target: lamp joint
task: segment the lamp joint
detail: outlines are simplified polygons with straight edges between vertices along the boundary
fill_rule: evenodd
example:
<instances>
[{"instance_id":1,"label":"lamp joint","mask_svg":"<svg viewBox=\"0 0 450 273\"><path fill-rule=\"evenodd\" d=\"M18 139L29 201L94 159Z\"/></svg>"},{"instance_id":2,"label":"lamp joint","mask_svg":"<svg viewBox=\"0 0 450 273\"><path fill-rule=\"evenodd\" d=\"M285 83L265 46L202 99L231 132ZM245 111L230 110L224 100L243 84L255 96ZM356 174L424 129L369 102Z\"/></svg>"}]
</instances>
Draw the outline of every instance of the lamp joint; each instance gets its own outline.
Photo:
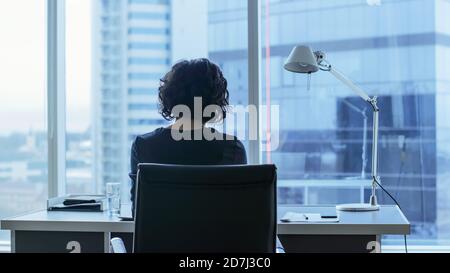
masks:
<instances>
[{"instance_id":1,"label":"lamp joint","mask_svg":"<svg viewBox=\"0 0 450 273\"><path fill-rule=\"evenodd\" d=\"M368 101L372 107L374 111L375 112L379 112L380 110L377 104L378 103L377 99L379 98L375 96L376 97L374 97L369 100Z\"/></svg>"}]
</instances>

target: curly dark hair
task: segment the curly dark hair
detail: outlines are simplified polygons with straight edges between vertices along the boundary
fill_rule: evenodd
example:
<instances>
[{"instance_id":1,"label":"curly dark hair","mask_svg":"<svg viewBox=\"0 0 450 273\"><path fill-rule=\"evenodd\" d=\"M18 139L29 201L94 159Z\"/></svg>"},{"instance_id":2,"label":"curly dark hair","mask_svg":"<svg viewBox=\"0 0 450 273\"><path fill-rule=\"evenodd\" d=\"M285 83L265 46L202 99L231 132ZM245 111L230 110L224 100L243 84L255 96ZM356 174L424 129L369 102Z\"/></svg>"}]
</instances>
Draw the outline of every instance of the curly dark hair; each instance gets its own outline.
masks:
<instances>
[{"instance_id":1,"label":"curly dark hair","mask_svg":"<svg viewBox=\"0 0 450 273\"><path fill-rule=\"evenodd\" d=\"M228 84L219 66L206 59L201 59L187 60L179 62L173 66L171 70L160 80L159 94L160 112L164 119L170 121L176 118L172 112L174 107L178 105L185 105L190 109L192 114L194 113L194 99L198 97L202 98L203 110L210 105L216 105L220 107L222 113L214 113L213 117L207 119L203 118L203 122L216 122L226 118L226 114L228 110L229 98Z\"/></svg>"}]
</instances>

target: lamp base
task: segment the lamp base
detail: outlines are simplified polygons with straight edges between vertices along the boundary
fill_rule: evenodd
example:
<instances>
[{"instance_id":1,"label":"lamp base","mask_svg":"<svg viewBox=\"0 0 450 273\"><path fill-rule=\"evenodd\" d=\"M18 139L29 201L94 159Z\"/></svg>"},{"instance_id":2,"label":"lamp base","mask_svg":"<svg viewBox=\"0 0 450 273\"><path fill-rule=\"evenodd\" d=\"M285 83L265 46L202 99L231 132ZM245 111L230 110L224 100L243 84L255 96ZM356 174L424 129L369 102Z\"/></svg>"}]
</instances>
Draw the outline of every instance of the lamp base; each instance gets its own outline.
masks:
<instances>
[{"instance_id":1,"label":"lamp base","mask_svg":"<svg viewBox=\"0 0 450 273\"><path fill-rule=\"evenodd\" d=\"M376 205L366 204L345 204L336 206L337 211L356 212L365 212L376 211L380 210L380 206Z\"/></svg>"}]
</instances>

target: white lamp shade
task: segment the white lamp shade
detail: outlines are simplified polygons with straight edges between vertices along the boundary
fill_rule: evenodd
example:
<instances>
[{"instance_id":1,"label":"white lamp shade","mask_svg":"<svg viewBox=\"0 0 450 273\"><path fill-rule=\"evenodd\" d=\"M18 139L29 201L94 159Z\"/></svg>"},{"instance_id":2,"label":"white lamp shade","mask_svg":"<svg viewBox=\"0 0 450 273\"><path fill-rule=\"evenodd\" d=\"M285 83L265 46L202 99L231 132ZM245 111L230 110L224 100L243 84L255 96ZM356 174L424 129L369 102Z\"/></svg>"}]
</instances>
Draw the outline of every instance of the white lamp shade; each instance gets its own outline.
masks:
<instances>
[{"instance_id":1,"label":"white lamp shade","mask_svg":"<svg viewBox=\"0 0 450 273\"><path fill-rule=\"evenodd\" d=\"M316 56L313 52L310 47L306 46L296 46L292 51L286 62L284 66L285 69L291 72L298 73L316 73L319 69Z\"/></svg>"}]
</instances>

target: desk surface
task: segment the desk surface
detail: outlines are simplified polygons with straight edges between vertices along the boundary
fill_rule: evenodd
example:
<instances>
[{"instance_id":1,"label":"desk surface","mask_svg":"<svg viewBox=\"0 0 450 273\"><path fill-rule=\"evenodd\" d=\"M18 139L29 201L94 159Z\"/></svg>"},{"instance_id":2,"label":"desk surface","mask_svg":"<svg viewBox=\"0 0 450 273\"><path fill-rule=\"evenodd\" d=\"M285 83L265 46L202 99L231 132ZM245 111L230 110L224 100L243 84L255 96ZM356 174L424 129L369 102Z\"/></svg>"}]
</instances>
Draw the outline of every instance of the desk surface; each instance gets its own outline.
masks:
<instances>
[{"instance_id":1,"label":"desk surface","mask_svg":"<svg viewBox=\"0 0 450 273\"><path fill-rule=\"evenodd\" d=\"M278 223L278 234L283 235L292 235L296 234L309 235L380 235L397 235L410 234L410 224L404 215L397 206L381 206L380 211L368 212L336 212L341 220L337 223ZM278 216L280 220L287 212L308 213L317 213L326 214L331 211L336 213L335 207L295 206L281 206L278 210Z\"/></svg>"},{"instance_id":2,"label":"desk surface","mask_svg":"<svg viewBox=\"0 0 450 273\"><path fill-rule=\"evenodd\" d=\"M374 212L338 212L340 219L339 223L278 223L278 234L283 235L297 234L310 235L324 235L328 234L337 235L349 235L410 234L410 224L401 211L395 206L382 206L380 211ZM40 211L7 219L1 221L1 229L8 230L35 231L69 231L92 232L123 232L128 233L134 232L134 222L125 222L115 217L110 216L106 213L78 212L57 212ZM280 206L278 209L278 217L280 218L284 216L286 212L313 213L325 213L328 211L335 211L335 207L289 206Z\"/></svg>"},{"instance_id":3,"label":"desk surface","mask_svg":"<svg viewBox=\"0 0 450 273\"><path fill-rule=\"evenodd\" d=\"M45 210L7 219L1 221L1 229L9 230L32 231L68 231L91 232L134 232L134 222L125 222L114 216L109 216L107 212L65 212L47 211Z\"/></svg>"}]
</instances>

